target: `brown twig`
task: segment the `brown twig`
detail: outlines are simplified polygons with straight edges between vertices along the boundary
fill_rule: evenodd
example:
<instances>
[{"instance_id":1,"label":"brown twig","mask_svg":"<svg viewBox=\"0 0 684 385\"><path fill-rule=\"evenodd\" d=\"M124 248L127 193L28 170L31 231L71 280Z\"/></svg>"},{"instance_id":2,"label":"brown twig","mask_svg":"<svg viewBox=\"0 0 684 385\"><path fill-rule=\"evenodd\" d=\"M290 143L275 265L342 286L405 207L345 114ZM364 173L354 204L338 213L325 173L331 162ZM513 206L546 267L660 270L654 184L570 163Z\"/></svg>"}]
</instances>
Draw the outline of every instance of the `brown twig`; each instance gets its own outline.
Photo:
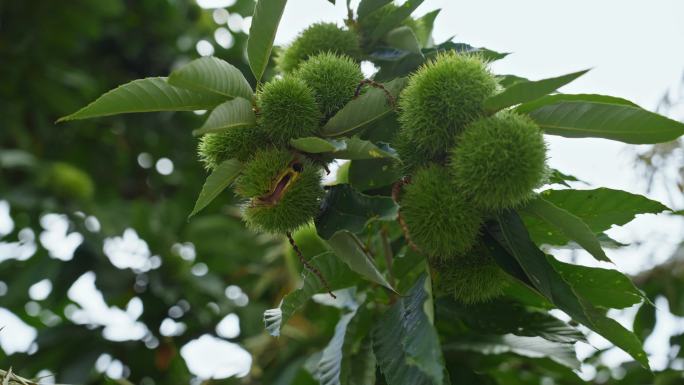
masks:
<instances>
[{"instance_id":1,"label":"brown twig","mask_svg":"<svg viewBox=\"0 0 684 385\"><path fill-rule=\"evenodd\" d=\"M405 239L406 239L407 243L415 252L420 253L421 252L417 245L412 241L408 227L401 213L400 209L397 214L397 220L400 226ZM410 183L410 177L404 177L393 185L392 190L392 198L395 203L399 204L401 191L403 186Z\"/></svg>"},{"instance_id":2,"label":"brown twig","mask_svg":"<svg viewBox=\"0 0 684 385\"><path fill-rule=\"evenodd\" d=\"M384 85L373 80L369 79L363 79L357 86L355 92L354 98L357 98L360 94L361 90L364 85L369 85L376 88L383 90L391 106L394 108L396 104L396 101L394 97L384 86Z\"/></svg>"},{"instance_id":3,"label":"brown twig","mask_svg":"<svg viewBox=\"0 0 684 385\"><path fill-rule=\"evenodd\" d=\"M300 261L305 267L307 269L316 275L322 284L326 289L331 297L335 299L337 298L333 293L328 283L319 270L308 261L304 257L299 248L296 244L290 232L285 232L290 244L295 252L298 256Z\"/></svg>"}]
</instances>

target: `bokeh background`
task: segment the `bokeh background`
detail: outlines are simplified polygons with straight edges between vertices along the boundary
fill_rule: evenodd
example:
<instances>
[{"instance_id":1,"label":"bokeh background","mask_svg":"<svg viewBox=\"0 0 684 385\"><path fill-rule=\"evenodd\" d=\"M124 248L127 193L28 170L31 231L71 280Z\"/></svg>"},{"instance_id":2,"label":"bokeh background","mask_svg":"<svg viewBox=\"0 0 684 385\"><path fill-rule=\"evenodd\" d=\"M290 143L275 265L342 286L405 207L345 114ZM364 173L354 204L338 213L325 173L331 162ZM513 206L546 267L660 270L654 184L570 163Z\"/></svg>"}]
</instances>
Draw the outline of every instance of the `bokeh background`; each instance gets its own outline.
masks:
<instances>
[{"instance_id":1,"label":"bokeh background","mask_svg":"<svg viewBox=\"0 0 684 385\"><path fill-rule=\"evenodd\" d=\"M204 120L203 112L142 114L57 125L53 122L119 84L138 78L165 75L178 66L200 56L214 55L229 61L250 77L244 53L253 0L71 0L67 2L0 0L0 364L1 369L12 368L27 377L41 376L43 383L197 384L204 383L312 384L303 367L307 356L327 345L340 311L323 303L310 304L283 329L283 336L276 340L263 332L262 314L296 286L300 269L281 240L250 233L240 223L231 193L227 191L199 216L186 220L206 175L195 155L196 141L189 133ZM561 91L572 93L601 93L623 97L676 119L684 119L684 22L684 3L678 0L619 0L556 2L539 0L505 1L426 0L414 15L442 8L433 31L437 42L450 39L513 54L492 65L493 72L538 79L589 68L593 70ZM631 275L657 306L638 306L613 315L643 338L655 370L684 371L684 221L679 214L643 215L625 227L609 230L608 235L630 246L606 251L618 269ZM606 140L549 138L551 166L578 177L575 188L604 186L647 195L677 210L684 208L684 153L682 141L654 146L631 146ZM628 356L594 335L587 344L577 343L578 354L587 361L579 375L597 383L628 383L633 369ZM289 0L275 42L285 46L306 26L316 21L332 21L342 25L346 12L344 0L335 6L324 0ZM596 263L578 250L567 250L562 257L587 264ZM370 76L374 69L366 63L363 70Z\"/></svg>"}]
</instances>

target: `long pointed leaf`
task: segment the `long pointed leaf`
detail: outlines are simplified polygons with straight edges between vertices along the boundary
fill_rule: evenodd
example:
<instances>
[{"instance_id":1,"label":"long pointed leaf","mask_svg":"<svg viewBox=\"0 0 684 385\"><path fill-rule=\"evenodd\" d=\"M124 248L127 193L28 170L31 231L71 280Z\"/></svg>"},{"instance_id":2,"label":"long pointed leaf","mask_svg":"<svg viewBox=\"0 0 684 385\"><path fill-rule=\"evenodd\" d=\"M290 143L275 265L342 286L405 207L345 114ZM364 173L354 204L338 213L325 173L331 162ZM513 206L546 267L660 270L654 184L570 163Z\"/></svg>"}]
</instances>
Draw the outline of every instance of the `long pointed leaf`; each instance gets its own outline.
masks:
<instances>
[{"instance_id":1,"label":"long pointed leaf","mask_svg":"<svg viewBox=\"0 0 684 385\"><path fill-rule=\"evenodd\" d=\"M573 101L563 101L548 105L544 105L529 112L529 116L548 134L574 138L596 137L614 140L632 144L652 144L672 141L684 134L684 124L649 111L634 106L575 100Z\"/></svg>"},{"instance_id":2,"label":"long pointed leaf","mask_svg":"<svg viewBox=\"0 0 684 385\"><path fill-rule=\"evenodd\" d=\"M273 43L279 23L281 19L287 0L258 0L255 6L252 23L250 29L247 44L247 54L251 70L259 83L268 64L272 49Z\"/></svg>"},{"instance_id":3,"label":"long pointed leaf","mask_svg":"<svg viewBox=\"0 0 684 385\"><path fill-rule=\"evenodd\" d=\"M197 200L189 218L193 216L203 209L237 178L243 165L235 159L229 159L220 164L208 177Z\"/></svg>"},{"instance_id":4,"label":"long pointed leaf","mask_svg":"<svg viewBox=\"0 0 684 385\"><path fill-rule=\"evenodd\" d=\"M624 328L620 324L606 316L605 311L593 305L589 299L582 297L552 264L552 257L547 257L531 240L521 220L514 211L505 211L497 216L498 223L488 229L489 233L508 249L511 254L520 264L536 288L559 308L567 313L574 319L600 334L632 356L645 368L649 368L648 359L638 338L631 332Z\"/></svg>"},{"instance_id":5,"label":"long pointed leaf","mask_svg":"<svg viewBox=\"0 0 684 385\"><path fill-rule=\"evenodd\" d=\"M569 83L588 72L590 70L584 70L573 73L557 77L544 79L536 81L519 81L513 84L500 93L489 98L485 102L485 107L489 112L494 112L510 106L534 100L555 91L562 86Z\"/></svg>"},{"instance_id":6,"label":"long pointed leaf","mask_svg":"<svg viewBox=\"0 0 684 385\"><path fill-rule=\"evenodd\" d=\"M398 300L378 321L373 333L374 349L378 361L378 365L384 376L388 385L422 385L443 384L445 380L444 361L438 335L433 325L433 305L429 279L423 274L416 282L405 297Z\"/></svg>"},{"instance_id":7,"label":"long pointed leaf","mask_svg":"<svg viewBox=\"0 0 684 385\"><path fill-rule=\"evenodd\" d=\"M222 103L212 111L202 127L193 131L193 135L201 135L207 133L223 131L235 127L250 127L256 125L256 118L250 102L245 99L239 97Z\"/></svg>"},{"instance_id":8,"label":"long pointed leaf","mask_svg":"<svg viewBox=\"0 0 684 385\"><path fill-rule=\"evenodd\" d=\"M58 122L130 113L165 111L189 111L205 109L210 109L222 102L223 98L215 94L191 91L168 84L166 78L160 77L155 77L135 80L109 91L78 111L67 116L60 118Z\"/></svg>"},{"instance_id":9,"label":"long pointed leaf","mask_svg":"<svg viewBox=\"0 0 684 385\"><path fill-rule=\"evenodd\" d=\"M252 100L253 94L251 87L241 72L237 68L225 61L214 57L204 57L192 61L178 69L172 72L168 79L169 84L191 90L212 93L223 96L224 100L230 98L241 97L248 100Z\"/></svg>"},{"instance_id":10,"label":"long pointed leaf","mask_svg":"<svg viewBox=\"0 0 684 385\"><path fill-rule=\"evenodd\" d=\"M339 230L347 230L356 233L361 232L371 220L392 221L396 219L398 210L396 203L389 197L364 195L358 192L347 184L340 184L329 188L323 203L323 208L315 220L317 231L320 236L326 239L333 237Z\"/></svg>"},{"instance_id":11,"label":"long pointed leaf","mask_svg":"<svg viewBox=\"0 0 684 385\"><path fill-rule=\"evenodd\" d=\"M375 264L358 239L353 233L345 230L341 230L334 234L328 241L328 243L335 254L354 271L369 280L383 286L392 291L397 292L387 281L377 268Z\"/></svg>"},{"instance_id":12,"label":"long pointed leaf","mask_svg":"<svg viewBox=\"0 0 684 385\"><path fill-rule=\"evenodd\" d=\"M527 203L523 209L556 228L562 233L570 239L576 242L585 249L598 260L605 261L610 261L601 246L594 232L581 219L569 212L538 196L537 198Z\"/></svg>"},{"instance_id":13,"label":"long pointed leaf","mask_svg":"<svg viewBox=\"0 0 684 385\"><path fill-rule=\"evenodd\" d=\"M452 343L445 346L445 350L472 351L488 355L492 355L508 353L513 353L522 356L533 358L549 358L554 361L571 369L580 369L580 363L576 356L574 348L572 345L549 341L537 336L519 336L511 334L504 335L473 335L458 342Z\"/></svg>"},{"instance_id":14,"label":"long pointed leaf","mask_svg":"<svg viewBox=\"0 0 684 385\"><path fill-rule=\"evenodd\" d=\"M275 309L267 310L264 314L264 322L269 333L273 336L278 336L283 325L290 319L297 309L301 307L315 294L325 291L325 287L321 282L317 275L305 269L302 274L302 286L284 297L279 307ZM335 290L347 287L352 286L358 281L358 276L340 259L333 252L326 252L316 256L309 261L326 278L331 290Z\"/></svg>"},{"instance_id":15,"label":"long pointed leaf","mask_svg":"<svg viewBox=\"0 0 684 385\"><path fill-rule=\"evenodd\" d=\"M392 106L386 94L383 90L376 88L371 88L364 94L349 102L328 121L320 131L323 136L331 137L343 135L348 135L389 113L393 110L394 106ZM403 78L398 78L384 85L385 89L396 99L401 91L407 83L407 79Z\"/></svg>"},{"instance_id":16,"label":"long pointed leaf","mask_svg":"<svg viewBox=\"0 0 684 385\"><path fill-rule=\"evenodd\" d=\"M624 191L605 188L599 188L590 190L545 190L540 194L545 200L581 219L595 234L599 234L615 226L623 225L634 219L636 215L650 213L655 214L669 209L663 204L640 195L634 194ZM559 246L567 244L570 239L556 228L532 215L524 215L525 226L536 243Z\"/></svg>"}]
</instances>

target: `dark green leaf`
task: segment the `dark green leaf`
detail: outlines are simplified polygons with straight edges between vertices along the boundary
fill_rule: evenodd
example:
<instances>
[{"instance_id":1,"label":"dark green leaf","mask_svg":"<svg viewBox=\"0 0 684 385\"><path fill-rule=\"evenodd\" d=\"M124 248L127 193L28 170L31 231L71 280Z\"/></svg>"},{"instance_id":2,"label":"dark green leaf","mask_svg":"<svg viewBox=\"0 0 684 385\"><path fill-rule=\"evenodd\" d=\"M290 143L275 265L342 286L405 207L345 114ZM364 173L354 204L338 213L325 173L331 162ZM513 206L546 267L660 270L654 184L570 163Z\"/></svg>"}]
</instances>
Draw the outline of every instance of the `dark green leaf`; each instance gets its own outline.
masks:
<instances>
[{"instance_id":1,"label":"dark green leaf","mask_svg":"<svg viewBox=\"0 0 684 385\"><path fill-rule=\"evenodd\" d=\"M352 233L345 230L341 230L334 234L328 241L328 243L335 254L339 259L345 263L355 272L361 275L365 278L389 289L395 291L379 271L374 262L359 239Z\"/></svg>"},{"instance_id":2,"label":"dark green leaf","mask_svg":"<svg viewBox=\"0 0 684 385\"><path fill-rule=\"evenodd\" d=\"M378 72L374 75L374 80L382 82L390 81L394 79L408 76L422 65L426 59L422 54L416 54L405 51L391 49L387 50L382 50L376 51L371 54L371 58L380 68Z\"/></svg>"},{"instance_id":3,"label":"dark green leaf","mask_svg":"<svg viewBox=\"0 0 684 385\"><path fill-rule=\"evenodd\" d=\"M205 109L210 109L221 103L225 99L215 94L191 91L173 86L167 83L166 78L156 77L136 80L120 86L104 94L88 105L70 115L60 118L58 122L128 113L163 111L189 111Z\"/></svg>"},{"instance_id":4,"label":"dark green leaf","mask_svg":"<svg viewBox=\"0 0 684 385\"><path fill-rule=\"evenodd\" d=\"M338 159L362 160L363 159L394 158L397 158L396 152L386 144L376 145L369 141L361 139L355 136L344 140L346 144L345 148L338 150L331 154L333 156Z\"/></svg>"},{"instance_id":5,"label":"dark green leaf","mask_svg":"<svg viewBox=\"0 0 684 385\"><path fill-rule=\"evenodd\" d=\"M443 384L445 380L444 361L438 335L434 327L433 302L430 282L424 273L417 281L405 297L400 298L378 321L373 333L374 351L380 368L388 385L404 385Z\"/></svg>"},{"instance_id":6,"label":"dark green leaf","mask_svg":"<svg viewBox=\"0 0 684 385\"><path fill-rule=\"evenodd\" d=\"M317 137L310 137L294 139L290 140L290 145L296 149L304 152L318 154L329 154L331 157L339 159L365 159L388 158L396 158L396 154L394 150L385 145L378 146L369 141L363 140L355 136L350 138L340 139L325 139Z\"/></svg>"},{"instance_id":7,"label":"dark green leaf","mask_svg":"<svg viewBox=\"0 0 684 385\"><path fill-rule=\"evenodd\" d=\"M515 108L515 111L519 113L528 113L543 106L554 104L561 102L570 102L574 101L585 102L591 102L613 104L629 106L640 108L638 105L628 100L622 98L611 96L595 94L556 94L545 96L530 102L524 103Z\"/></svg>"},{"instance_id":8,"label":"dark green leaf","mask_svg":"<svg viewBox=\"0 0 684 385\"><path fill-rule=\"evenodd\" d=\"M357 98L352 100L333 116L324 126L321 130L321 135L331 137L343 135L348 135L392 111L394 107L383 89L371 88L365 93ZM395 100L407 82L406 78L399 78L383 85Z\"/></svg>"},{"instance_id":9,"label":"dark green leaf","mask_svg":"<svg viewBox=\"0 0 684 385\"><path fill-rule=\"evenodd\" d=\"M334 152L345 149L347 145L344 140L326 139L315 137L307 137L290 140L290 145L294 148L301 151L314 154L323 153Z\"/></svg>"},{"instance_id":10,"label":"dark green leaf","mask_svg":"<svg viewBox=\"0 0 684 385\"><path fill-rule=\"evenodd\" d=\"M559 272L564 279L571 285L576 293L596 306L606 308L615 308L619 309L626 308L641 302L645 298L640 290L635 287L632 281L628 277L616 270L611 269L595 268L565 263L558 261L553 258L548 258L555 270Z\"/></svg>"},{"instance_id":11,"label":"dark green leaf","mask_svg":"<svg viewBox=\"0 0 684 385\"><path fill-rule=\"evenodd\" d=\"M212 93L223 96L224 100L228 98L242 97L247 100L252 100L253 94L251 87L241 72L237 68L225 61L214 57L202 57L187 64L172 72L168 79L169 84L190 90L202 92Z\"/></svg>"},{"instance_id":12,"label":"dark green leaf","mask_svg":"<svg viewBox=\"0 0 684 385\"><path fill-rule=\"evenodd\" d=\"M519 82L528 82L529 80L525 78L514 75L501 75L497 77L500 85L505 88L508 88L515 84Z\"/></svg>"},{"instance_id":13,"label":"dark green leaf","mask_svg":"<svg viewBox=\"0 0 684 385\"><path fill-rule=\"evenodd\" d=\"M520 80L509 86L502 92L489 98L485 102L485 108L492 113L507 107L534 100L546 95L571 82L589 71L589 69L577 72L557 77L544 79L536 81L524 81Z\"/></svg>"},{"instance_id":14,"label":"dark green leaf","mask_svg":"<svg viewBox=\"0 0 684 385\"><path fill-rule=\"evenodd\" d=\"M572 345L549 341L540 337L524 337L511 334L504 335L472 335L462 339L461 341L445 345L444 350L472 351L487 355L509 353L513 353L522 356L533 358L548 358L560 364L568 367L572 369L579 369L580 365Z\"/></svg>"},{"instance_id":15,"label":"dark green leaf","mask_svg":"<svg viewBox=\"0 0 684 385\"><path fill-rule=\"evenodd\" d=\"M251 26L247 43L247 55L252 72L258 82L259 82L268 64L272 49L274 38L286 4L287 0L258 0L255 7Z\"/></svg>"},{"instance_id":16,"label":"dark green leaf","mask_svg":"<svg viewBox=\"0 0 684 385\"><path fill-rule=\"evenodd\" d=\"M567 187L572 187L566 182L582 182L574 176L564 173L556 169L551 169L548 177L545 184L561 184Z\"/></svg>"},{"instance_id":17,"label":"dark green leaf","mask_svg":"<svg viewBox=\"0 0 684 385\"><path fill-rule=\"evenodd\" d=\"M388 32L385 38L386 43L391 47L415 54L422 55L420 44L412 29L406 26L400 26Z\"/></svg>"},{"instance_id":18,"label":"dark green leaf","mask_svg":"<svg viewBox=\"0 0 684 385\"><path fill-rule=\"evenodd\" d=\"M415 20L421 28L416 31L414 31L421 47L428 47L433 44L432 37L432 33L434 26L434 22L439 13L440 13L441 9L436 10L432 11Z\"/></svg>"},{"instance_id":19,"label":"dark green leaf","mask_svg":"<svg viewBox=\"0 0 684 385\"><path fill-rule=\"evenodd\" d=\"M370 34L371 40L377 41L384 37L389 31L399 26L404 20L408 18L411 14L424 0L407 0L402 4L381 19Z\"/></svg>"},{"instance_id":20,"label":"dark green leaf","mask_svg":"<svg viewBox=\"0 0 684 385\"><path fill-rule=\"evenodd\" d=\"M264 320L266 328L272 336L278 336L283 325L291 318L293 314L309 300L314 294L325 292L326 288L320 281L317 275L305 269L302 274L302 286L284 297L279 307L275 309L267 310L264 314ZM357 281L357 275L339 258L331 252L326 252L311 259L310 263L326 278L331 290L335 290L340 289L354 285Z\"/></svg>"},{"instance_id":21,"label":"dark green leaf","mask_svg":"<svg viewBox=\"0 0 684 385\"><path fill-rule=\"evenodd\" d=\"M578 217L546 200L542 196L538 196L526 204L522 210L535 216L558 230L569 239L574 240L598 260L605 261L610 261L603 250L596 236L589 226Z\"/></svg>"},{"instance_id":22,"label":"dark green leaf","mask_svg":"<svg viewBox=\"0 0 684 385\"><path fill-rule=\"evenodd\" d=\"M444 298L438 301L436 306L438 319L451 320L457 320L464 323L475 332L491 334L512 334L530 337L539 336L552 342L567 343L572 343L585 340L584 335L577 329L554 317L545 310L529 308L519 303L506 300L499 300L482 304L464 305L453 300Z\"/></svg>"},{"instance_id":23,"label":"dark green leaf","mask_svg":"<svg viewBox=\"0 0 684 385\"><path fill-rule=\"evenodd\" d=\"M400 169L396 166L396 162L391 159L386 158L382 159L352 160L349 170L349 183L356 189L360 191L375 189L392 184L401 178L402 174Z\"/></svg>"},{"instance_id":24,"label":"dark green leaf","mask_svg":"<svg viewBox=\"0 0 684 385\"><path fill-rule=\"evenodd\" d=\"M385 5L392 2L392 0L363 0L359 3L357 13L359 21L363 21L367 15L379 9Z\"/></svg>"},{"instance_id":25,"label":"dark green leaf","mask_svg":"<svg viewBox=\"0 0 684 385\"><path fill-rule=\"evenodd\" d=\"M355 361L354 346L368 330L368 326L364 325L363 318L370 320L368 316L363 317L364 310L354 301L348 301L347 306L351 310L342 315L335 328L333 336L322 352L321 357L315 370L314 375L321 385L349 385L366 384L369 370ZM370 349L360 352L364 358L369 359L368 353ZM354 376L353 370L360 370L358 381ZM373 365L373 374L376 369Z\"/></svg>"},{"instance_id":26,"label":"dark green leaf","mask_svg":"<svg viewBox=\"0 0 684 385\"><path fill-rule=\"evenodd\" d=\"M634 106L594 102L576 101L564 101L542 106L529 112L529 116L548 134L574 138L594 137L615 140L633 144L651 144L671 141L684 134L684 124L649 111Z\"/></svg>"},{"instance_id":27,"label":"dark green leaf","mask_svg":"<svg viewBox=\"0 0 684 385\"><path fill-rule=\"evenodd\" d=\"M531 240L521 220L514 211L505 211L497 216L498 222L488 225L488 232L509 251L518 262L537 289L557 306L571 316L575 320L584 324L627 352L648 369L648 360L641 343L635 335L610 318L606 317L605 312L596 307L588 300L580 296L552 264L555 260L541 252Z\"/></svg>"},{"instance_id":28,"label":"dark green leaf","mask_svg":"<svg viewBox=\"0 0 684 385\"><path fill-rule=\"evenodd\" d=\"M256 118L251 104L248 100L238 97L220 104L212 111L202 127L193 131L193 135L201 135L206 133L217 132L237 127L250 127L256 125Z\"/></svg>"},{"instance_id":29,"label":"dark green leaf","mask_svg":"<svg viewBox=\"0 0 684 385\"><path fill-rule=\"evenodd\" d=\"M502 59L510 53L501 53L485 48L477 48L465 43L457 43L449 40L434 47L429 49L423 50L424 54L429 54L433 55L439 52L446 51L452 51L464 54L476 54L482 57L486 61L490 62Z\"/></svg>"},{"instance_id":30,"label":"dark green leaf","mask_svg":"<svg viewBox=\"0 0 684 385\"><path fill-rule=\"evenodd\" d=\"M543 198L558 207L569 212L582 220L595 233L600 233L609 229L614 225L620 226L630 222L637 214L658 213L669 209L657 201L651 200L643 196L622 191L604 188L589 190L545 190L540 194ZM524 218L526 227L537 244L563 245L570 241L567 237L553 227L535 217L527 215Z\"/></svg>"},{"instance_id":31,"label":"dark green leaf","mask_svg":"<svg viewBox=\"0 0 684 385\"><path fill-rule=\"evenodd\" d=\"M648 302L644 302L640 307L636 315L634 320L633 329L636 335L643 341L645 341L655 328L656 320L656 310L655 306Z\"/></svg>"},{"instance_id":32,"label":"dark green leaf","mask_svg":"<svg viewBox=\"0 0 684 385\"><path fill-rule=\"evenodd\" d=\"M347 184L341 184L330 187L323 203L321 212L315 221L318 233L322 238L329 239L338 231L343 229L356 233L361 232L369 221L374 220L390 221L396 219L398 208L392 199L387 197L364 195L355 190Z\"/></svg>"},{"instance_id":33,"label":"dark green leaf","mask_svg":"<svg viewBox=\"0 0 684 385\"><path fill-rule=\"evenodd\" d=\"M350 312L343 314L335 327L335 331L332 338L323 350L314 375L321 385L341 385L340 375L342 368L342 361L349 356L349 346L345 346L349 338L347 335L347 329L350 323L356 314L358 307L354 307Z\"/></svg>"},{"instance_id":34,"label":"dark green leaf","mask_svg":"<svg viewBox=\"0 0 684 385\"><path fill-rule=\"evenodd\" d=\"M205 207L236 179L242 168L242 164L235 159L229 159L220 164L207 178L205 183L192 211L189 218L196 214Z\"/></svg>"}]
</instances>

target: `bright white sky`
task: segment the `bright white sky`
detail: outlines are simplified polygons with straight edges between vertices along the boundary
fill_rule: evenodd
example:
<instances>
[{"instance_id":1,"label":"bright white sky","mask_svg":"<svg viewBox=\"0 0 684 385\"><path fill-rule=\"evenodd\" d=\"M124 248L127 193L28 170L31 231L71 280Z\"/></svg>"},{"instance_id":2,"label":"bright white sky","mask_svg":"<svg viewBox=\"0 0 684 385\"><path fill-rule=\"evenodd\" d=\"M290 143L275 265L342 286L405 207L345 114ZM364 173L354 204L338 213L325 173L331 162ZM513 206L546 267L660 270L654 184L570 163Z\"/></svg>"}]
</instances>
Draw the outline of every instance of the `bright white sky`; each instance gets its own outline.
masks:
<instances>
[{"instance_id":1,"label":"bright white sky","mask_svg":"<svg viewBox=\"0 0 684 385\"><path fill-rule=\"evenodd\" d=\"M680 81L684 66L684 24L680 21L684 13L684 2L680 0L577 0L570 2L542 0L480 0L476 1L426 0L414 15L421 15L437 8L443 9L435 24L435 41L441 42L455 35L455 40L514 54L492 65L493 72L500 74L514 74L534 79L555 76L588 68L594 69L561 91L569 93L603 93L626 98L652 110L662 95ZM605 186L645 194L645 187L635 169L633 160L636 147L599 139L569 139L548 137L550 148L550 165L598 186ZM622 251L607 251L620 270L633 273L667 258L684 234L683 222L661 216L642 216L624 228L611 230L609 234L623 242L645 242ZM181 352L194 373L204 378L246 374L252 359L235 344L206 334L186 346ZM343 0L335 7L325 0L289 0L276 39L276 44L287 44L304 28L314 22L333 21L341 25L346 13ZM665 310L666 302L658 301L658 332L645 344L655 367L663 365L669 334L684 327L682 321L671 317ZM15 336L23 334L26 338L0 338L0 343L5 351L26 350L33 339L33 332L5 310L0 309L0 324L12 329ZM133 330L139 317L133 300L125 311L117 308L104 309L98 313L130 314L125 322L109 325L112 330L126 326ZM217 335L234 339L239 333L239 321L233 313L217 325ZM79 304L86 312L89 307L107 307L92 289L80 288L91 293ZM112 377L121 372L121 363L107 358L98 370L107 370ZM649 195L679 208L684 207L684 196L669 202L662 188ZM217 352L234 357L233 368L224 361L210 362L205 359ZM229 5L233 0L197 0L203 5ZM613 352L608 359L614 363L627 358L623 353ZM0 201L0 217L7 217L7 208ZM40 240L46 248L50 244L47 232ZM169 319L168 325L175 330L182 325ZM605 346L605 341L591 339L594 346ZM9 221L0 219L0 235ZM631 328L630 315L620 319ZM20 243L3 245L18 250ZM59 239L69 237L64 231L59 231ZM591 258L580 258L582 263L591 263ZM207 53L214 52L209 39ZM579 354L586 354L589 349L584 347ZM24 241L30 246L33 238Z\"/></svg>"}]
</instances>

